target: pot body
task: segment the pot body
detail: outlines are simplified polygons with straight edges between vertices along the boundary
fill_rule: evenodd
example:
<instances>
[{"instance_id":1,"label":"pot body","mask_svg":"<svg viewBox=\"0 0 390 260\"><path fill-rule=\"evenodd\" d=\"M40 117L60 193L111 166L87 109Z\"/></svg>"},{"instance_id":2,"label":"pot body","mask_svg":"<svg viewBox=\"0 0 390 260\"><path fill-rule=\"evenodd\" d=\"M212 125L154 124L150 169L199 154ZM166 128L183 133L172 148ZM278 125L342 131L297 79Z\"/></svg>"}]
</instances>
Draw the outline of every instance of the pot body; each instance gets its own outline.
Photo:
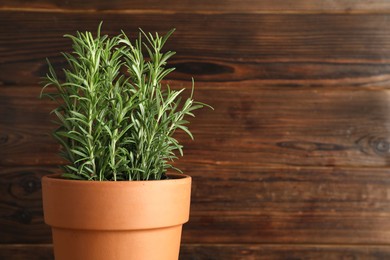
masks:
<instances>
[{"instance_id":1,"label":"pot body","mask_svg":"<svg viewBox=\"0 0 390 260\"><path fill-rule=\"evenodd\" d=\"M55 260L62 260L177 260L179 255L182 225L189 220L191 184L191 177L180 174L171 174L169 180L147 181L127 181L113 182L83 181L62 179L57 175L50 175L42 178L42 184L44 220L52 229Z\"/></svg>"}]
</instances>

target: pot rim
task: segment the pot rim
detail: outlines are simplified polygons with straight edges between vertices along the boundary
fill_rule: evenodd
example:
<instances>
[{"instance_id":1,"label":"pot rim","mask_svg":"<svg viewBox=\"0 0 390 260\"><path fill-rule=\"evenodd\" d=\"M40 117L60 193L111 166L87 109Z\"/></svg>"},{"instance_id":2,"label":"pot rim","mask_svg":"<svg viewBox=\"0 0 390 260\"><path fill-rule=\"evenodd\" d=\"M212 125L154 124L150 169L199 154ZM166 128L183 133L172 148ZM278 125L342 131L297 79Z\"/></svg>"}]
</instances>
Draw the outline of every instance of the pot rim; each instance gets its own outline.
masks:
<instances>
[{"instance_id":1,"label":"pot rim","mask_svg":"<svg viewBox=\"0 0 390 260\"><path fill-rule=\"evenodd\" d=\"M50 174L42 176L42 180L45 179L50 179L50 182L59 182L73 183L76 185L80 185L81 183L91 185L95 185L112 183L113 185L115 184L132 183L145 183L170 182L186 182L189 177L191 180L191 176L185 174L179 173L167 173L167 176L172 177L168 179L154 180L128 180L110 181L106 180L102 181L96 180L83 180L71 179L63 178L61 177L61 173L53 173L55 174Z\"/></svg>"},{"instance_id":2,"label":"pot rim","mask_svg":"<svg viewBox=\"0 0 390 260\"><path fill-rule=\"evenodd\" d=\"M180 174L170 174L174 179L147 181L90 181L62 179L59 174L52 174L42 177L42 189L44 216L45 222L53 227L62 228L92 230L101 229L105 230L138 229L149 229L180 225L188 221L190 208L191 176ZM106 218L110 221L101 221ZM82 211L83 217L79 218Z\"/></svg>"}]
</instances>

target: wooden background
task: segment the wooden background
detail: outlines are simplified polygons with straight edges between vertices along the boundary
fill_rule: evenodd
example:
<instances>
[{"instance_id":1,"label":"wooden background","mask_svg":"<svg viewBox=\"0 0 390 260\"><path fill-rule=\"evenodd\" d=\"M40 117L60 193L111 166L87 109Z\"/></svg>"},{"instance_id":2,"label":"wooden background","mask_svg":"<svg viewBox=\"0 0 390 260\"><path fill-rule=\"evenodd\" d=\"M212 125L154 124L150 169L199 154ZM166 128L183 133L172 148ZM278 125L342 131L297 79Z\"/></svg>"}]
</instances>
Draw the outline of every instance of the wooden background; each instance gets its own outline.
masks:
<instances>
[{"instance_id":1,"label":"wooden background","mask_svg":"<svg viewBox=\"0 0 390 260\"><path fill-rule=\"evenodd\" d=\"M186 156L176 164L193 177L193 199L190 222L184 226L181 260L276 259L390 259L390 2L386 0L317 0L236 0L160 1L154 0L114 1L92 0L81 1L43 0L28 1L0 0L0 259L52 259L50 230L42 221L40 177L57 171L56 165L63 163L56 155L58 147L49 134L53 127L48 114L54 104L37 98L42 87L38 83L47 70L46 56L58 67L65 65L59 51L69 50L70 42L61 35L79 30L95 30L100 20L104 20L104 33L115 34L121 29L134 36L140 26L146 31L166 32L173 27L178 28L167 47L178 52L171 63L178 69L169 77L170 85L189 88L191 76L196 80L196 98L214 106L215 111L201 110L191 125L196 142L183 137Z\"/></svg>"}]
</instances>

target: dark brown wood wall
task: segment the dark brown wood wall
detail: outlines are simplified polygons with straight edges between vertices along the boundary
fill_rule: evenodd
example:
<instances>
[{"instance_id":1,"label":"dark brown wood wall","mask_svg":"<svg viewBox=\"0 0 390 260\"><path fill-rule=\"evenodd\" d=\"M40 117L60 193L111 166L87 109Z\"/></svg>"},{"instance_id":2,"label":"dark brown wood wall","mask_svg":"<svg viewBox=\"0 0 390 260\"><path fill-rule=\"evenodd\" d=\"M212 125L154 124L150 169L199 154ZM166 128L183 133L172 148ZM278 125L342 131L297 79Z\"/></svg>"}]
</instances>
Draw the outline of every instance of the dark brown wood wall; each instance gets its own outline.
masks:
<instances>
[{"instance_id":1,"label":"dark brown wood wall","mask_svg":"<svg viewBox=\"0 0 390 260\"><path fill-rule=\"evenodd\" d=\"M46 56L58 67L65 65L59 51L69 50L70 42L61 35L79 30L95 30L100 20L104 20L103 32L114 35L122 29L135 36L138 26L147 31L165 32L174 26L177 30L167 47L178 52L171 64L178 69L168 78L172 86L191 87L191 76L196 79L196 98L212 105L216 111L200 110L191 126L195 136L195 143L182 136L186 156L176 164L193 177L193 198L190 222L184 227L181 260L277 259L390 259L390 1L340 0L293 0L159 1L155 0L115 1L92 0L80 1L41 0L31 1L0 0L0 259L8 260L25 259L52 259L50 230L43 222L41 205L40 176L58 171L55 165L63 163L56 155L58 147L49 134L53 127L48 114L54 104L37 98L42 87L38 83L47 70Z\"/></svg>"}]
</instances>

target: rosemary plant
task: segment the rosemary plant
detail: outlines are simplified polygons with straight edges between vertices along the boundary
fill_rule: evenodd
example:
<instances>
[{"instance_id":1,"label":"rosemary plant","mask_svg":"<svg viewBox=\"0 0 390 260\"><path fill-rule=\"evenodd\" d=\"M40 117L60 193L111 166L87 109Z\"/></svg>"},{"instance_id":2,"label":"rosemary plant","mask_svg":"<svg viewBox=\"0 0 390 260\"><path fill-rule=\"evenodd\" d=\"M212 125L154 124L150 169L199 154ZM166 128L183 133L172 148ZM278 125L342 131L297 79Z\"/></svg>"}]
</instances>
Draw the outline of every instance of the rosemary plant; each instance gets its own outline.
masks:
<instances>
[{"instance_id":1,"label":"rosemary plant","mask_svg":"<svg viewBox=\"0 0 390 260\"><path fill-rule=\"evenodd\" d=\"M162 53L162 48L174 30L169 31L165 36L147 34L141 30L137 39L133 43L123 31L119 35L112 37L101 35L101 23L95 37L89 32L65 35L73 41L73 53L62 53L70 66L63 70L65 80L60 80L49 61L49 70L46 76L43 91L49 86L54 86L57 91L41 94L58 102L58 107L53 110L59 127L52 133L62 146L61 156L70 163L62 167L64 171L63 178L105 181L110 180L157 180L166 178L166 171L171 168L181 171L170 164L177 158L177 154L183 155L182 145L172 136L179 129L185 132L193 139L187 125L186 116L194 116L193 111L206 105L193 100L194 81L191 94L183 103L181 95L184 89L174 90L160 82L175 68L166 68L167 61L176 53L169 51ZM149 58L145 58L143 53L147 53Z\"/></svg>"}]
</instances>

